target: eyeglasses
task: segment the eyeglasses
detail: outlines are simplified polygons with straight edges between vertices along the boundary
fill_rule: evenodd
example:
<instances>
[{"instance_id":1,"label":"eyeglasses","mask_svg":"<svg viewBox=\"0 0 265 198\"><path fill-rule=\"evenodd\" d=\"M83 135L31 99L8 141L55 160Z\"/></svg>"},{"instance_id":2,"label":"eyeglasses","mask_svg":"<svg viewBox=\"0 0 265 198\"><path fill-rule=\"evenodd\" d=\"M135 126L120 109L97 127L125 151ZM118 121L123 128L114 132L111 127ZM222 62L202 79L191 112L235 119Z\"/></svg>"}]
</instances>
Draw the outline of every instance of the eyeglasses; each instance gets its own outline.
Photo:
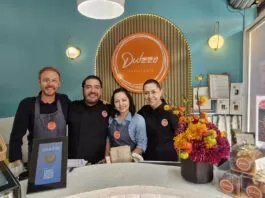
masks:
<instances>
[{"instance_id":1,"label":"eyeglasses","mask_svg":"<svg viewBox=\"0 0 265 198\"><path fill-rule=\"evenodd\" d=\"M42 81L43 83L50 84L57 84L60 82L56 79L43 78Z\"/></svg>"}]
</instances>

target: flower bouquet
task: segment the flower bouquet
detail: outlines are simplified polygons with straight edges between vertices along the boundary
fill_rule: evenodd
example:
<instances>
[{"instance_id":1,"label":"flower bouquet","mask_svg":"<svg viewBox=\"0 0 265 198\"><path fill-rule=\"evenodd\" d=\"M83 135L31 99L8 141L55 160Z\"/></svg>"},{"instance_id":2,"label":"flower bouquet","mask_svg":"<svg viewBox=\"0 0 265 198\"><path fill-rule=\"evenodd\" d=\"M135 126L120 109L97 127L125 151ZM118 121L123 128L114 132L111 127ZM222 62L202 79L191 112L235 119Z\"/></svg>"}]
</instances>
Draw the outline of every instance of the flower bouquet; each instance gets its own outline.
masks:
<instances>
[{"instance_id":1,"label":"flower bouquet","mask_svg":"<svg viewBox=\"0 0 265 198\"><path fill-rule=\"evenodd\" d=\"M178 126L175 133L174 142L174 147L177 151L182 162L182 176L186 179L191 181L195 183L205 183L212 179L212 165L217 164L222 161L229 158L230 146L228 141L226 137L226 133L218 129L215 125L208 121L207 113L200 111L200 106L203 106L207 100L207 96L198 96L199 85L197 91L197 103L199 111L198 116L194 113L187 113L185 107L172 108L174 114L175 114L179 117ZM204 75L200 75L195 77L197 81L198 79L200 85ZM203 171L206 168L211 174L208 178ZM191 170L193 169L190 164L191 164L197 168L200 166L199 170ZM189 102L186 98L183 103L187 104ZM202 174L200 175L204 178L197 178L198 174Z\"/></svg>"}]
</instances>

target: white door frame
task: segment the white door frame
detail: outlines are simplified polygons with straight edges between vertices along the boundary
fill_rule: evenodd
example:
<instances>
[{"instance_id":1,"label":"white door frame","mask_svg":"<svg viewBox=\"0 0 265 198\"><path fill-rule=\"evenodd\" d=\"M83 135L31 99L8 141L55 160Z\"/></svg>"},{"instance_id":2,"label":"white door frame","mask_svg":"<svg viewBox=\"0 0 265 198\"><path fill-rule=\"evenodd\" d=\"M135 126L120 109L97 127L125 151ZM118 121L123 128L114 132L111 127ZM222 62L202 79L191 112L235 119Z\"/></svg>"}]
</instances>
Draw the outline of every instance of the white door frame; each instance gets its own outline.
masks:
<instances>
[{"instance_id":1,"label":"white door frame","mask_svg":"<svg viewBox=\"0 0 265 198\"><path fill-rule=\"evenodd\" d=\"M243 126L243 131L252 132L254 131L250 131L250 108L256 108L250 106L250 99L251 101L250 94L250 89L249 91L251 80L250 82L251 66L251 59L250 48L251 42L250 37L251 31L255 30L255 29L260 27L261 25L265 25L265 12L263 12L244 30L243 41L243 86L244 88L243 93L244 91L243 98ZM265 43L265 39L260 41ZM264 55L265 57L265 53L264 51Z\"/></svg>"}]
</instances>

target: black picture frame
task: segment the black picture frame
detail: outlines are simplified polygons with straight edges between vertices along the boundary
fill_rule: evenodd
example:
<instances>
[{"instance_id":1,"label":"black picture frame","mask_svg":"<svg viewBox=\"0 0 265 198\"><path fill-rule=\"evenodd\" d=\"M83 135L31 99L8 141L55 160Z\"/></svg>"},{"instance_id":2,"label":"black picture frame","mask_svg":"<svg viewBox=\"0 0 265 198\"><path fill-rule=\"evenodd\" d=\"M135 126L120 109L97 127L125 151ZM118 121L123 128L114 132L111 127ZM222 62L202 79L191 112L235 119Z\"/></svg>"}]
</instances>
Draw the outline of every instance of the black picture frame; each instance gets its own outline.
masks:
<instances>
[{"instance_id":1,"label":"black picture frame","mask_svg":"<svg viewBox=\"0 0 265 198\"><path fill-rule=\"evenodd\" d=\"M59 188L65 188L66 186L67 169L68 149L68 137L55 137L57 138L43 139L35 139L33 140L33 144L30 162L29 171L29 176L28 183L27 194L42 191L51 190ZM59 181L53 181L49 183L41 184L37 184L35 179L39 179L38 174L41 170L45 171L48 169L43 167L40 163L40 161L38 165L38 158L39 160L41 155L42 156L40 152L40 148L44 146L42 145L45 145L44 149L50 148L54 148L50 146L54 145L53 146L59 145L61 146L55 148L60 148L59 149L59 152L51 150L47 151L50 152L56 152L56 156L55 154L51 154L55 156L56 157L52 160L56 161L55 159L60 159L62 160L57 160L56 164L57 163L59 163L60 167L56 165L52 167L52 171L54 170L58 170L59 167L60 173L59 171L55 173L52 172L52 176L53 175L59 174ZM47 162L47 164L49 164L53 163L53 161L51 162ZM45 182L49 182L48 179L47 178ZM39 180L41 181L45 181L44 179ZM61 156L57 156L58 153ZM45 175L45 172L42 174ZM45 158L44 162L45 160L48 158Z\"/></svg>"}]
</instances>

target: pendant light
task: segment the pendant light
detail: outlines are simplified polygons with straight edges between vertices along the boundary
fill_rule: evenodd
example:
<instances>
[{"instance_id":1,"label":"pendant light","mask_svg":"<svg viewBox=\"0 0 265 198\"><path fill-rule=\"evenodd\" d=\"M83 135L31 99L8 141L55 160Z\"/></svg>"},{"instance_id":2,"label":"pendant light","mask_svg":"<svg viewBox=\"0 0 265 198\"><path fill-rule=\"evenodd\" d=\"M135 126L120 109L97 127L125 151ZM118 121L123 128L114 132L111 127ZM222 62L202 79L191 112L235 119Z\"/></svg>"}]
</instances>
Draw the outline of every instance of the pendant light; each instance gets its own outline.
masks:
<instances>
[{"instance_id":1,"label":"pendant light","mask_svg":"<svg viewBox=\"0 0 265 198\"><path fill-rule=\"evenodd\" d=\"M112 19L118 17L123 14L124 10L124 8L125 0L77 0L77 7L79 12L83 15L90 18L97 19L105 20L106 19Z\"/></svg>"}]
</instances>

